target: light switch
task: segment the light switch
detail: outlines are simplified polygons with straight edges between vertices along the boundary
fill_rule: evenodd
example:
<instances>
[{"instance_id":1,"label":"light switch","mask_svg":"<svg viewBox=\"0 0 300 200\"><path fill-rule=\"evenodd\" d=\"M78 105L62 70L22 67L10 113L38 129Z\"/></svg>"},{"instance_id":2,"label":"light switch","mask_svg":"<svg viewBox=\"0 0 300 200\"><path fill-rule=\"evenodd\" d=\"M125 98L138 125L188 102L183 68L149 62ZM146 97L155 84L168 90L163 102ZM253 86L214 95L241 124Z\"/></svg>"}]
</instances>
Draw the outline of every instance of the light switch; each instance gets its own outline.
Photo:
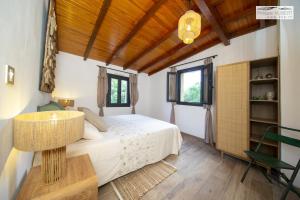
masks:
<instances>
[{"instance_id":1,"label":"light switch","mask_svg":"<svg viewBox=\"0 0 300 200\"><path fill-rule=\"evenodd\" d=\"M5 83L9 85L14 85L15 74L15 70L12 66L6 65L5 68Z\"/></svg>"}]
</instances>

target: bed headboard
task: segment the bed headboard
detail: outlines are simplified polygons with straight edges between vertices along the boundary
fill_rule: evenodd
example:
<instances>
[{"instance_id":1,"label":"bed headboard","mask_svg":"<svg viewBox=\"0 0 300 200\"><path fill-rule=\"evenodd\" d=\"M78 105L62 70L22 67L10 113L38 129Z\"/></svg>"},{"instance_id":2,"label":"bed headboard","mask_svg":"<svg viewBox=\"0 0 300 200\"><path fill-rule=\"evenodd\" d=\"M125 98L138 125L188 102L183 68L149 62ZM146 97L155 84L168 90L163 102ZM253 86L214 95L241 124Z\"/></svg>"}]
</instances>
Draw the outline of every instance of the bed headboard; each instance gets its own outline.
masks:
<instances>
[{"instance_id":1,"label":"bed headboard","mask_svg":"<svg viewBox=\"0 0 300 200\"><path fill-rule=\"evenodd\" d=\"M38 112L48 111L59 110L65 110L64 107L57 103L53 101L49 101L51 102L47 104L42 106L38 106L37 109Z\"/></svg>"}]
</instances>

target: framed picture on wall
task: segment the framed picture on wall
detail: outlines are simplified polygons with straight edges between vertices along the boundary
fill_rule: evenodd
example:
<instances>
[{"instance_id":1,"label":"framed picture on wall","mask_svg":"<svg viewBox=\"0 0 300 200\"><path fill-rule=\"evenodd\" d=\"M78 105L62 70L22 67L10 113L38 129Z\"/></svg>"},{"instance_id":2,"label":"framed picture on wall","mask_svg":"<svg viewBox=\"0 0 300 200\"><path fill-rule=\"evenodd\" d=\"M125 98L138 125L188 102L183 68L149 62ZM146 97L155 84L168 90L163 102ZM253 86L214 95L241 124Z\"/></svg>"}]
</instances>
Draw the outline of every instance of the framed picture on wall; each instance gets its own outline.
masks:
<instances>
[{"instance_id":1,"label":"framed picture on wall","mask_svg":"<svg viewBox=\"0 0 300 200\"><path fill-rule=\"evenodd\" d=\"M6 72L5 79L5 83L9 85L14 85L15 74L15 70L12 66L6 65Z\"/></svg>"},{"instance_id":2,"label":"framed picture on wall","mask_svg":"<svg viewBox=\"0 0 300 200\"><path fill-rule=\"evenodd\" d=\"M168 72L167 75L167 102L176 102L176 98L177 82L177 73L175 72Z\"/></svg>"}]
</instances>

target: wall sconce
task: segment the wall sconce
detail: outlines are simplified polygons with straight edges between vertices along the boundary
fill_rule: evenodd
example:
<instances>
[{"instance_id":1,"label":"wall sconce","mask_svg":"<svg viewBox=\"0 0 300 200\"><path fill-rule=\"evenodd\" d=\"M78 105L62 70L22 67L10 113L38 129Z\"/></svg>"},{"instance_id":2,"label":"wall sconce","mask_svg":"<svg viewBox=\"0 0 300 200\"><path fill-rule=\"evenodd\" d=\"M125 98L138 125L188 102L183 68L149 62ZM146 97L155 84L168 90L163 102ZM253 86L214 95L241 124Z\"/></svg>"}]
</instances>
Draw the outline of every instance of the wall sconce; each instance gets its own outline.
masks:
<instances>
[{"instance_id":1,"label":"wall sconce","mask_svg":"<svg viewBox=\"0 0 300 200\"><path fill-rule=\"evenodd\" d=\"M5 83L9 85L14 85L15 73L15 69L12 67L8 65L6 65L5 68Z\"/></svg>"},{"instance_id":2,"label":"wall sconce","mask_svg":"<svg viewBox=\"0 0 300 200\"><path fill-rule=\"evenodd\" d=\"M58 103L64 107L74 107L74 100L72 99L58 99Z\"/></svg>"}]
</instances>

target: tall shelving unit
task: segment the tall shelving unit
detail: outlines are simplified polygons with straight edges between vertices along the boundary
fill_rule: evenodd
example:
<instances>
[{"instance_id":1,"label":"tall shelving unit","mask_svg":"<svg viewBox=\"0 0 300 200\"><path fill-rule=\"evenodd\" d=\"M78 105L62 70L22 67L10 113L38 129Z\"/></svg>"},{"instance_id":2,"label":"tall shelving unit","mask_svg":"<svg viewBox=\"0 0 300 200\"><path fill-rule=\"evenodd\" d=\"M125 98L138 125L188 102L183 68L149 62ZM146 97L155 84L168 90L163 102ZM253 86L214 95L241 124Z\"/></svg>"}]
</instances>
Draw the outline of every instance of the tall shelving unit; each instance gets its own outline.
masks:
<instances>
[{"instance_id":1,"label":"tall shelving unit","mask_svg":"<svg viewBox=\"0 0 300 200\"><path fill-rule=\"evenodd\" d=\"M276 126L280 124L280 73L278 62L278 57L274 57L272 58L262 59L260 60L250 61L249 94L249 135L249 145L250 149L254 150L259 142L267 127L274 125ZM263 152L273 156L280 157L280 145L275 142L266 140L263 143L260 150ZM267 98L267 93L270 92L274 94L274 99ZM272 128L273 132L280 134L278 128Z\"/></svg>"},{"instance_id":2,"label":"tall shelving unit","mask_svg":"<svg viewBox=\"0 0 300 200\"><path fill-rule=\"evenodd\" d=\"M254 150L257 146L266 130L270 126L275 126L280 125L280 78L278 60L278 56L270 58L218 66L216 74L216 132L216 147L223 153L231 155L244 160L249 160L249 157L243 152L250 149ZM261 152L280 158L280 145L276 142L264 140L260 150ZM273 127L272 132L280 134L278 127Z\"/></svg>"}]
</instances>

